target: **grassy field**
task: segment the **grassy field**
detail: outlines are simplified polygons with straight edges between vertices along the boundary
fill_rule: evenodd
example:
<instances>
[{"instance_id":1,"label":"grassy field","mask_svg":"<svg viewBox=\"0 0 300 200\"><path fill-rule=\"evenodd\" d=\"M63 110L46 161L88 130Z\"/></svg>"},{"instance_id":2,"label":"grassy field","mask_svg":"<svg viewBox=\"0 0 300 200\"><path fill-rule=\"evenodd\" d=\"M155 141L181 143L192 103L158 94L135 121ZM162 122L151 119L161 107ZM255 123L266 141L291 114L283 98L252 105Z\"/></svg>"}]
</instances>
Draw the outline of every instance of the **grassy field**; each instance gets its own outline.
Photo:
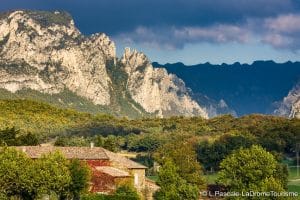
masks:
<instances>
[{"instance_id":1,"label":"grassy field","mask_svg":"<svg viewBox=\"0 0 300 200\"><path fill-rule=\"evenodd\" d=\"M300 193L300 175L299 176L297 173L297 168L295 167L289 167L289 177L288 190L291 192L296 192ZM299 175L300 173L300 171L299 169Z\"/></svg>"},{"instance_id":2,"label":"grassy field","mask_svg":"<svg viewBox=\"0 0 300 200\"><path fill-rule=\"evenodd\" d=\"M209 174L205 175L205 177L207 181L208 184L215 184L217 177L217 173L211 173L213 174Z\"/></svg>"}]
</instances>

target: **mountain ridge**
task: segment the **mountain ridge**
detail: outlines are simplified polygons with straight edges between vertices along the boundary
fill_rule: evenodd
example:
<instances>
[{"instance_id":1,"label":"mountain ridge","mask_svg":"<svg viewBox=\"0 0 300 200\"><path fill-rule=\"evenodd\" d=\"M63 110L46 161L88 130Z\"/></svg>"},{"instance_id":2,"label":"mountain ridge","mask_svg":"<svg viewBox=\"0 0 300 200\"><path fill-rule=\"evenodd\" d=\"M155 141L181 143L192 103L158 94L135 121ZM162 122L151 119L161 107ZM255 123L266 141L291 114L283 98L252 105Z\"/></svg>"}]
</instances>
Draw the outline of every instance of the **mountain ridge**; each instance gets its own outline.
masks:
<instances>
[{"instance_id":1,"label":"mountain ridge","mask_svg":"<svg viewBox=\"0 0 300 200\"><path fill-rule=\"evenodd\" d=\"M165 70L153 68L148 58L142 53L127 49L121 58L116 57L116 46L105 33L99 33L88 36L84 36L75 26L75 22L66 12L30 11L19 10L3 14L0 18L0 88L13 93L30 89L42 94L54 95L59 94L66 90L83 98L122 116L134 117L151 116L165 117L177 115L190 116L201 116L207 118L207 112L190 97L184 82L174 75L170 74Z\"/></svg>"},{"instance_id":2,"label":"mountain ridge","mask_svg":"<svg viewBox=\"0 0 300 200\"><path fill-rule=\"evenodd\" d=\"M252 113L271 114L278 114L277 110L281 104L283 100L288 94L291 89L295 86L300 78L300 61L293 62L289 61L284 63L277 63L273 61L254 61L251 65L247 64L241 64L237 62L231 65L225 64L219 65L215 65L207 63L189 66L182 63L169 64L163 65L156 62L153 63L154 67L164 67L171 73L175 74L180 78L185 81L187 87L190 87L195 94L199 93L204 94L215 100L219 101L223 99L228 105L228 107L236 112L238 116L245 115ZM201 101L196 101L201 104Z\"/></svg>"}]
</instances>

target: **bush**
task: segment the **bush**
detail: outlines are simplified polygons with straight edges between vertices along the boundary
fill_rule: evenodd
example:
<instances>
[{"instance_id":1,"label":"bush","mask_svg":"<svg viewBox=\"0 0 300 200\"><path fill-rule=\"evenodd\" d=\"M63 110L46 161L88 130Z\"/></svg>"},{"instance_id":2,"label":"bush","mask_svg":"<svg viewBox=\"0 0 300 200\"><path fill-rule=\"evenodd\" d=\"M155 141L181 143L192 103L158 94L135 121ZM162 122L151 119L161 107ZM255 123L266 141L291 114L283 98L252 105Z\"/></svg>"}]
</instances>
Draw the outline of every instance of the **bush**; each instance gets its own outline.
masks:
<instances>
[{"instance_id":1,"label":"bush","mask_svg":"<svg viewBox=\"0 0 300 200\"><path fill-rule=\"evenodd\" d=\"M135 189L130 186L120 186L116 191L115 193L111 195L97 194L90 194L82 196L81 200L140 200L140 198L135 190Z\"/></svg>"}]
</instances>

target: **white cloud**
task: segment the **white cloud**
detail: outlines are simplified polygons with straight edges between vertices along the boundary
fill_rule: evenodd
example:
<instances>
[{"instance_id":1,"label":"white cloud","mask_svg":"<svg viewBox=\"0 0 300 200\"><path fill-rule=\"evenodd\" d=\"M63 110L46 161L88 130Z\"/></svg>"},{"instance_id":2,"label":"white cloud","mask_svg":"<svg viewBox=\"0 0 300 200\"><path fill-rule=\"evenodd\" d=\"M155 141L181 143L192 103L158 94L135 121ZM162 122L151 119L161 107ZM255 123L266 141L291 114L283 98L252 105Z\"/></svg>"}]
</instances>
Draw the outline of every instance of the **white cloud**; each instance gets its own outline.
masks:
<instances>
[{"instance_id":1,"label":"white cloud","mask_svg":"<svg viewBox=\"0 0 300 200\"><path fill-rule=\"evenodd\" d=\"M152 47L162 48L166 49L170 49L183 48L185 44L194 43L208 42L213 43L221 43L236 42L243 43L247 42L250 38L249 32L247 30L237 26L229 25L215 25L217 26L205 27L185 27L177 28L179 27L159 28L155 28L139 27L135 29L135 31L128 33L124 33L117 36L118 39L123 41L126 43L133 43L133 42L145 44Z\"/></svg>"},{"instance_id":2,"label":"white cloud","mask_svg":"<svg viewBox=\"0 0 300 200\"><path fill-rule=\"evenodd\" d=\"M286 15L282 15L275 18L269 18L264 21L264 32L262 36L262 42L264 42L271 45L276 48L279 48L290 49L294 51L298 51L300 48L300 15L290 14Z\"/></svg>"},{"instance_id":3,"label":"white cloud","mask_svg":"<svg viewBox=\"0 0 300 200\"><path fill-rule=\"evenodd\" d=\"M250 43L257 40L263 43L268 44L275 48L279 48L289 49L293 51L297 51L300 50L300 15L292 14L287 14L261 20L255 19L248 19L242 24L217 24L209 26L196 26L174 27L150 27L139 26L134 31L120 34L115 37L126 42L143 44L151 47L163 49L178 49L183 48L186 44L203 43L203 42L208 43L220 44L236 42L237 43Z\"/></svg>"},{"instance_id":4,"label":"white cloud","mask_svg":"<svg viewBox=\"0 0 300 200\"><path fill-rule=\"evenodd\" d=\"M281 33L291 33L300 32L300 15L290 14L286 15L283 15L279 16L276 18L269 18L265 20L265 26L268 30Z\"/></svg>"}]
</instances>

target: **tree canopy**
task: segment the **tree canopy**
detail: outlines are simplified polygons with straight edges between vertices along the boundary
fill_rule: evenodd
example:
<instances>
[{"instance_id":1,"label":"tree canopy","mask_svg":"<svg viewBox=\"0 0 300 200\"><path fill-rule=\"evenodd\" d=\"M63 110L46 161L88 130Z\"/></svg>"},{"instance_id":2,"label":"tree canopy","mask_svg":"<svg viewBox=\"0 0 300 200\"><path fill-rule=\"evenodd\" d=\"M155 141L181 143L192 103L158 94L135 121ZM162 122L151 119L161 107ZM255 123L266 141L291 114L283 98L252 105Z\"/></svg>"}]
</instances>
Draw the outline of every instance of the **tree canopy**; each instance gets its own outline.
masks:
<instances>
[{"instance_id":1,"label":"tree canopy","mask_svg":"<svg viewBox=\"0 0 300 200\"><path fill-rule=\"evenodd\" d=\"M60 199L64 199L69 196L79 194L86 189L89 180L89 176L86 168L75 161L71 163L67 160L58 152L52 153L47 155L43 155L42 158L35 160L28 158L25 153L9 147L3 147L0 151L0 195L7 198L15 197L23 199L34 199L39 198L46 194L56 194Z\"/></svg>"},{"instance_id":2,"label":"tree canopy","mask_svg":"<svg viewBox=\"0 0 300 200\"><path fill-rule=\"evenodd\" d=\"M249 148L242 148L233 152L222 161L220 165L220 170L218 179L218 183L224 185L228 187L229 191L240 192L246 192L253 191L262 192L275 191L279 192L284 191L284 184L286 180L283 180L287 177L282 177L277 175L278 168L278 164L276 160L272 154L266 151L262 147L255 145Z\"/></svg>"}]
</instances>

